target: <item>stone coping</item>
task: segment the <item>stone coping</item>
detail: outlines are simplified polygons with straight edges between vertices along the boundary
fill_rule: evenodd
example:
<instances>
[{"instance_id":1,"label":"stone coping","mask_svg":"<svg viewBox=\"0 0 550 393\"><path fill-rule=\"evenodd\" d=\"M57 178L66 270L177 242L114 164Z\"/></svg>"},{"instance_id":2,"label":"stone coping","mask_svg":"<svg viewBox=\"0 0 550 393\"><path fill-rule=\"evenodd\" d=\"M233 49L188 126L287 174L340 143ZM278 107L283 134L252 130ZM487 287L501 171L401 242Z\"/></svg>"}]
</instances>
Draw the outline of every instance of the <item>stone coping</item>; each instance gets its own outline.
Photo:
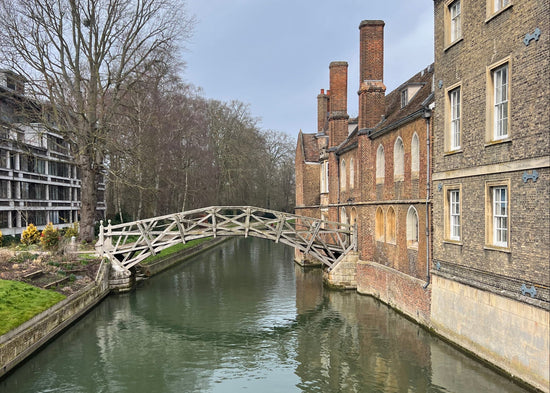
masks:
<instances>
[{"instance_id":1,"label":"stone coping","mask_svg":"<svg viewBox=\"0 0 550 393\"><path fill-rule=\"evenodd\" d=\"M90 284L80 291L61 301L17 327L6 333L0 337L0 379L27 358L85 314L106 296L110 293L108 280L109 276L110 264L102 262L98 271L95 282Z\"/></svg>"}]
</instances>

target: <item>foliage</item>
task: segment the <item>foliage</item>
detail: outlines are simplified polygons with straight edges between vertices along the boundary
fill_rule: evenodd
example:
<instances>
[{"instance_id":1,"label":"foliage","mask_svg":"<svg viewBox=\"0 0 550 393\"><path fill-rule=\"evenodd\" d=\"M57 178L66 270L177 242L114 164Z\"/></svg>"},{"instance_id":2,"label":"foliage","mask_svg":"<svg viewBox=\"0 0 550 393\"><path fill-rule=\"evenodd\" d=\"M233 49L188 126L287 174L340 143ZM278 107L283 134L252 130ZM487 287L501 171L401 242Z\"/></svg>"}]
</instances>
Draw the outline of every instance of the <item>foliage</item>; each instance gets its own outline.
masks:
<instances>
[{"instance_id":1,"label":"foliage","mask_svg":"<svg viewBox=\"0 0 550 393\"><path fill-rule=\"evenodd\" d=\"M57 303L65 298L65 296L56 292L37 288L27 284L20 282L4 280L0 280L0 335L5 333L16 327Z\"/></svg>"},{"instance_id":2,"label":"foliage","mask_svg":"<svg viewBox=\"0 0 550 393\"><path fill-rule=\"evenodd\" d=\"M117 217L116 223L120 222L120 212L124 212L124 221L129 221L212 205L250 205L292 212L294 204L294 163L295 141L282 132L260 130L257 119L251 116L248 105L238 101L224 102L206 99L197 95L195 90L167 74L157 80L151 80L147 86L148 95L131 96L136 103L130 107L142 109L130 111L120 120L117 131L111 134L117 139L114 145L118 146L116 154L112 154L107 202L109 217Z\"/></svg>"},{"instance_id":3,"label":"foliage","mask_svg":"<svg viewBox=\"0 0 550 393\"><path fill-rule=\"evenodd\" d=\"M17 252L10 260L10 262L15 263L21 264L22 263L26 263L34 260L38 258L39 256L38 254L32 253L30 252L25 251L21 252Z\"/></svg>"},{"instance_id":4,"label":"foliage","mask_svg":"<svg viewBox=\"0 0 550 393\"><path fill-rule=\"evenodd\" d=\"M34 224L30 223L27 227L22 233L21 238L21 243L22 243L28 246L29 245L38 243L40 239L40 233Z\"/></svg>"},{"instance_id":5,"label":"foliage","mask_svg":"<svg viewBox=\"0 0 550 393\"><path fill-rule=\"evenodd\" d=\"M79 224L78 222L74 222L71 226L65 228L64 235L65 238L70 239L74 236L74 237L78 237L79 231Z\"/></svg>"},{"instance_id":6,"label":"foliage","mask_svg":"<svg viewBox=\"0 0 550 393\"><path fill-rule=\"evenodd\" d=\"M6 235L2 237L2 246L7 247L5 246L9 246L21 244L20 239L20 235L12 236L14 235Z\"/></svg>"},{"instance_id":7,"label":"foliage","mask_svg":"<svg viewBox=\"0 0 550 393\"><path fill-rule=\"evenodd\" d=\"M126 97L141 85L142 78L172 64L176 64L182 42L189 38L194 24L193 18L188 16L182 2L177 0L146 0L74 1L15 0L0 2L0 52L0 68L10 68L26 80L25 96L36 98L33 102L48 102L45 109L25 114L29 122L36 119L42 111L45 117L40 122L46 127L51 127L64 138L64 142L77 147L72 152L81 174L81 219L80 236L88 242L92 241L98 196L97 182L103 172L106 157L109 153L109 135L117 121L114 117L133 103Z\"/></svg>"},{"instance_id":8,"label":"foliage","mask_svg":"<svg viewBox=\"0 0 550 393\"><path fill-rule=\"evenodd\" d=\"M43 248L47 250L56 250L59 244L60 236L58 229L54 227L50 221L43 230L40 237L40 242Z\"/></svg>"}]
</instances>

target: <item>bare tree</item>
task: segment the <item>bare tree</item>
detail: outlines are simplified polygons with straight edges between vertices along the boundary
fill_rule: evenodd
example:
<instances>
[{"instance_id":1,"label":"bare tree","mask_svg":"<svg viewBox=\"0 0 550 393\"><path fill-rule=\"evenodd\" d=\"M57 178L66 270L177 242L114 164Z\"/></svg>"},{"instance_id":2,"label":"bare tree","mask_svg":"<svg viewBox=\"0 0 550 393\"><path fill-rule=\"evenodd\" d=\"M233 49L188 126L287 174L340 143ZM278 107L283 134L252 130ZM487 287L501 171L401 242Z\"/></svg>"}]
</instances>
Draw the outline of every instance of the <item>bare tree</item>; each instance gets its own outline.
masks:
<instances>
[{"instance_id":1,"label":"bare tree","mask_svg":"<svg viewBox=\"0 0 550 393\"><path fill-rule=\"evenodd\" d=\"M0 42L1 50L0 63L3 67L12 69L25 77L29 84L28 94L48 105L49 125L73 145L73 153L81 174L82 185L81 200L81 239L88 241L93 240L97 198L97 179L102 170L107 149L107 136L111 130L112 121L124 101L126 95L150 68L156 64L174 62L181 42L189 37L194 20L186 15L181 1L175 0L0 0Z\"/></svg>"}]
</instances>

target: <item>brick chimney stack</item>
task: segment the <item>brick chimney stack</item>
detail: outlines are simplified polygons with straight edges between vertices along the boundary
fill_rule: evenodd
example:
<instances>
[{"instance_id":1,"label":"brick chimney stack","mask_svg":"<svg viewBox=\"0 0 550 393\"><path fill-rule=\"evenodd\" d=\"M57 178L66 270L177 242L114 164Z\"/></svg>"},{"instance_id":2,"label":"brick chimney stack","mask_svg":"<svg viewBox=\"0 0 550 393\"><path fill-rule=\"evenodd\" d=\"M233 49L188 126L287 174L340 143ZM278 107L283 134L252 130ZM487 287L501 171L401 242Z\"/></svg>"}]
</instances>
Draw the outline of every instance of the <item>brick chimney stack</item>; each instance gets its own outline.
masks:
<instances>
[{"instance_id":1,"label":"brick chimney stack","mask_svg":"<svg viewBox=\"0 0 550 393\"><path fill-rule=\"evenodd\" d=\"M386 88L383 82L383 71L384 61L383 57L384 47L384 22L379 20L364 20L359 24L360 36L360 87L358 92L359 96L359 116L358 125L359 129L374 128L380 121L385 112L385 94Z\"/></svg>"},{"instance_id":2,"label":"brick chimney stack","mask_svg":"<svg viewBox=\"0 0 550 393\"><path fill-rule=\"evenodd\" d=\"M325 93L324 89L321 89L320 93L317 97L317 101L318 107L317 111L318 113L318 126L317 133L321 134L328 130L328 126L327 119L328 121L329 101L329 95Z\"/></svg>"},{"instance_id":3,"label":"brick chimney stack","mask_svg":"<svg viewBox=\"0 0 550 393\"><path fill-rule=\"evenodd\" d=\"M332 62L329 67L330 73L330 91L329 134L329 148L337 146L343 142L348 137L348 121L349 117L347 113L347 80L348 62Z\"/></svg>"}]
</instances>

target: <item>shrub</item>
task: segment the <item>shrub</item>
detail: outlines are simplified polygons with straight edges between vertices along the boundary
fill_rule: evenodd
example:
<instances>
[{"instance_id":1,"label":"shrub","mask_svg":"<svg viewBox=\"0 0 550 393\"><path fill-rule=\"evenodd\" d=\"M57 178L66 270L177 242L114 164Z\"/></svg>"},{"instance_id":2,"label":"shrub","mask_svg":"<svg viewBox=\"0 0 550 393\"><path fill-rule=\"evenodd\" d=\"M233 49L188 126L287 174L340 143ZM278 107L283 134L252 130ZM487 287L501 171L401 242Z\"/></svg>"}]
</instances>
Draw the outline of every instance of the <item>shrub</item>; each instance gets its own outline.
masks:
<instances>
[{"instance_id":1,"label":"shrub","mask_svg":"<svg viewBox=\"0 0 550 393\"><path fill-rule=\"evenodd\" d=\"M68 239L69 239L74 236L76 238L78 237L79 231L79 224L77 221L70 226L65 229L64 237Z\"/></svg>"},{"instance_id":2,"label":"shrub","mask_svg":"<svg viewBox=\"0 0 550 393\"><path fill-rule=\"evenodd\" d=\"M42 232L40 239L41 244L44 249L48 250L52 250L58 248L60 238L58 229L54 227L50 221L46 226Z\"/></svg>"},{"instance_id":3,"label":"shrub","mask_svg":"<svg viewBox=\"0 0 550 393\"><path fill-rule=\"evenodd\" d=\"M2 244L3 235L0 229L0 247Z\"/></svg>"},{"instance_id":4,"label":"shrub","mask_svg":"<svg viewBox=\"0 0 550 393\"><path fill-rule=\"evenodd\" d=\"M40 238L40 233L34 224L30 223L27 227L22 233L21 239L21 243L28 245L34 244L38 242Z\"/></svg>"}]
</instances>

